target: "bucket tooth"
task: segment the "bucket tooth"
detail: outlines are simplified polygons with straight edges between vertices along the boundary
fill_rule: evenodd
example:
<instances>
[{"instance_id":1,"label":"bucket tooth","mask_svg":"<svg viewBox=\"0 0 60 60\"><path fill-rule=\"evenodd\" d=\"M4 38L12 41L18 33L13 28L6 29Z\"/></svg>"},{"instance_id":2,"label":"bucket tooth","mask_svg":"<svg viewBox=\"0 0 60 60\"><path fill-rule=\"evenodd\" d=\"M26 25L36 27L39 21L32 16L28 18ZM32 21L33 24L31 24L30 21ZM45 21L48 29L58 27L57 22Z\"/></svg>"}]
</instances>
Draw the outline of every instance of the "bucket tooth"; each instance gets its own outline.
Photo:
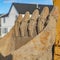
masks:
<instances>
[{"instance_id":1,"label":"bucket tooth","mask_svg":"<svg viewBox=\"0 0 60 60\"><path fill-rule=\"evenodd\" d=\"M34 11L29 22L28 26L29 36L32 37L36 36L37 34L36 28L37 24L37 20L39 15L39 10L37 9L35 10Z\"/></svg>"},{"instance_id":2,"label":"bucket tooth","mask_svg":"<svg viewBox=\"0 0 60 60\"><path fill-rule=\"evenodd\" d=\"M26 12L24 18L23 17L22 21L20 25L20 29L21 35L22 37L27 36L28 36L27 26L28 28L27 24L28 26L28 22L30 18L30 13L28 12Z\"/></svg>"},{"instance_id":3,"label":"bucket tooth","mask_svg":"<svg viewBox=\"0 0 60 60\"><path fill-rule=\"evenodd\" d=\"M46 19L49 14L49 8L48 7L44 7L39 17L38 22L38 33L40 33L43 29L45 26L44 25L47 19Z\"/></svg>"}]
</instances>

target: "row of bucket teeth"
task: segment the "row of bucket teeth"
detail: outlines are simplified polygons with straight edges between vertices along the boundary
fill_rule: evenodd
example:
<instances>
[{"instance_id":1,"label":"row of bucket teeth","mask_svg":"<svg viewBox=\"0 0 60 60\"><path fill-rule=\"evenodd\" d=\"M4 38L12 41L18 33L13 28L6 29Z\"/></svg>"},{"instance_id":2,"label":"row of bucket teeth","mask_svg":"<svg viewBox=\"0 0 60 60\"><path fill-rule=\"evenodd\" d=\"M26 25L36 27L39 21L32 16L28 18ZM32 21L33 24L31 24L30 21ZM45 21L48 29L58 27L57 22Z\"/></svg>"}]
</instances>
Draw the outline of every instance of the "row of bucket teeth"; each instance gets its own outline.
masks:
<instances>
[{"instance_id":1,"label":"row of bucket teeth","mask_svg":"<svg viewBox=\"0 0 60 60\"><path fill-rule=\"evenodd\" d=\"M0 58L1 56L0 60L9 60L9 59L12 60L25 60L25 58L28 60L34 60L38 59L41 60L39 59L44 60L48 60L46 59L51 60L52 59L51 52L52 54L51 48L53 45L55 41L55 35L56 25L56 21L58 18L59 14L57 13L59 13L57 8L55 7L54 6L51 12L49 12L49 8L48 7L44 7L41 13L39 15L39 10L38 9L34 10L34 11L31 15L30 17L30 13L27 11L24 16L23 18L22 14L19 15L16 21L14 27L10 30L11 31L6 34L8 35L6 35L2 38L0 40L0 54L1 52ZM4 58L7 56L7 58L5 59ZM45 25L46 22L47 25ZM43 56L41 56L42 53ZM35 55L36 54L38 55Z\"/></svg>"}]
</instances>

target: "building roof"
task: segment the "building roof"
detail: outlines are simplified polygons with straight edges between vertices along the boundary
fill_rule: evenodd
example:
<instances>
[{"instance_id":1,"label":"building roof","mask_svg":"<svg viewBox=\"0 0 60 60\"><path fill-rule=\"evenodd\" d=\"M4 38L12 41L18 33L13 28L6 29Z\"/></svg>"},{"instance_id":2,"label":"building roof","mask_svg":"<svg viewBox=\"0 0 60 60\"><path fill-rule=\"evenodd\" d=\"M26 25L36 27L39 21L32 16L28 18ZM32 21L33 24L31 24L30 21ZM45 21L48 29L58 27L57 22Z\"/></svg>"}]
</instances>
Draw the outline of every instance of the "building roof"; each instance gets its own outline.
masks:
<instances>
[{"instance_id":1,"label":"building roof","mask_svg":"<svg viewBox=\"0 0 60 60\"><path fill-rule=\"evenodd\" d=\"M13 3L13 5L14 5L16 9L19 14L22 13L20 14L25 14L26 11L28 11L32 14L33 11L37 8L37 4L25 4L17 3ZM41 12L44 6L45 8L45 6L49 7L50 11L51 10L53 6L51 5L38 5L38 6L40 9Z\"/></svg>"},{"instance_id":2,"label":"building roof","mask_svg":"<svg viewBox=\"0 0 60 60\"><path fill-rule=\"evenodd\" d=\"M10 14L8 13L6 14L0 16L1 17L6 17Z\"/></svg>"},{"instance_id":3,"label":"building roof","mask_svg":"<svg viewBox=\"0 0 60 60\"><path fill-rule=\"evenodd\" d=\"M26 11L29 11L32 15L32 13L36 8L37 10L37 4L31 4L19 3L13 3L11 6L11 7L8 13L0 17L4 17L8 16L11 10L12 6L14 6L18 13L19 14L25 14ZM40 5L39 3L38 7L41 9L39 9L41 13L42 10L45 6L49 7L50 12L51 10L53 6L54 5Z\"/></svg>"}]
</instances>

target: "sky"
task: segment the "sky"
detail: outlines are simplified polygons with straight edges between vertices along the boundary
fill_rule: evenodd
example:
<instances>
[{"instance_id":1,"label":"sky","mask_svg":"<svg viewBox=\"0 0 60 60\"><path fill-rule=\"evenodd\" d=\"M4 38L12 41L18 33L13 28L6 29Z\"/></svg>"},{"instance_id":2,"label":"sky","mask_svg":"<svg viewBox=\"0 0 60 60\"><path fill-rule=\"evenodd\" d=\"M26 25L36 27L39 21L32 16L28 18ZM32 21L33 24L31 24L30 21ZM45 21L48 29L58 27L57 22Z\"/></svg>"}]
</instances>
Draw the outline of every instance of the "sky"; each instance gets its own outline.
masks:
<instances>
[{"instance_id":1,"label":"sky","mask_svg":"<svg viewBox=\"0 0 60 60\"><path fill-rule=\"evenodd\" d=\"M0 0L0 14L4 14L8 13L11 6L13 2L22 3L35 4L42 4L49 5L53 5L53 1L51 0Z\"/></svg>"}]
</instances>

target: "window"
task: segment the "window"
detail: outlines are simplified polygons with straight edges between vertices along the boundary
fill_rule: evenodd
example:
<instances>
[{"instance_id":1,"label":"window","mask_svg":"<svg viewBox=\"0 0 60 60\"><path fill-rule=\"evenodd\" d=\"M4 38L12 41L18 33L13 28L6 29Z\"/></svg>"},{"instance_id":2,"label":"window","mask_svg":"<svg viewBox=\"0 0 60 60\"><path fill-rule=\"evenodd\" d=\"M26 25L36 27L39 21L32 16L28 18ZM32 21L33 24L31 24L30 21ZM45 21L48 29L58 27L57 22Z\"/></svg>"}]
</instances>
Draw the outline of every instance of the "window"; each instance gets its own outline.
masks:
<instances>
[{"instance_id":1,"label":"window","mask_svg":"<svg viewBox=\"0 0 60 60\"><path fill-rule=\"evenodd\" d=\"M1 17L0 19L0 28L1 26Z\"/></svg>"},{"instance_id":2,"label":"window","mask_svg":"<svg viewBox=\"0 0 60 60\"><path fill-rule=\"evenodd\" d=\"M0 37L1 35L1 27L0 29Z\"/></svg>"},{"instance_id":3,"label":"window","mask_svg":"<svg viewBox=\"0 0 60 60\"><path fill-rule=\"evenodd\" d=\"M7 33L8 31L8 29L7 28L3 28L3 33Z\"/></svg>"},{"instance_id":4,"label":"window","mask_svg":"<svg viewBox=\"0 0 60 60\"><path fill-rule=\"evenodd\" d=\"M5 23L5 18L4 16L3 23Z\"/></svg>"},{"instance_id":5,"label":"window","mask_svg":"<svg viewBox=\"0 0 60 60\"><path fill-rule=\"evenodd\" d=\"M15 18L17 19L18 17L16 14Z\"/></svg>"}]
</instances>

